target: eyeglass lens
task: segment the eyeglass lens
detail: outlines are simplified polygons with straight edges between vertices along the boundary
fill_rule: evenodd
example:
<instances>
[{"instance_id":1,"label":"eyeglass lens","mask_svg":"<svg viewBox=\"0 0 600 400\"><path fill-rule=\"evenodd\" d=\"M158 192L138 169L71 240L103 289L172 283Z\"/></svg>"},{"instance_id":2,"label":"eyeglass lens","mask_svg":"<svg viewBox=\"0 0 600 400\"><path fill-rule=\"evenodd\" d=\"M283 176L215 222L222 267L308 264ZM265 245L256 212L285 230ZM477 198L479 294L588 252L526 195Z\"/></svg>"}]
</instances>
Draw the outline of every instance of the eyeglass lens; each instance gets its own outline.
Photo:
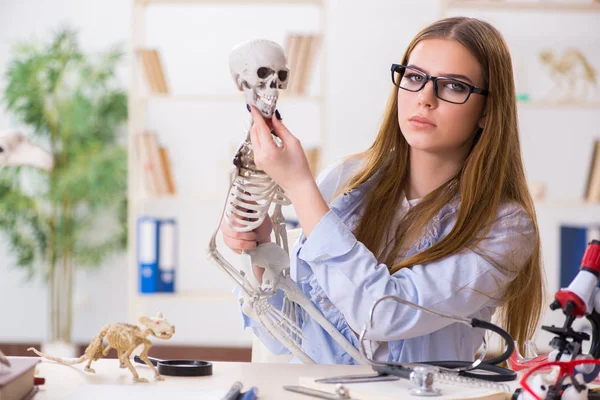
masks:
<instances>
[{"instance_id":1,"label":"eyeglass lens","mask_svg":"<svg viewBox=\"0 0 600 400\"><path fill-rule=\"evenodd\" d=\"M462 103L466 101L470 93L470 87L462 82L448 78L440 78L435 81L436 87L435 92L440 99L455 103ZM415 69L399 67L393 73L393 80L396 85L403 89L413 92L420 91L428 80L425 74Z\"/></svg>"}]
</instances>

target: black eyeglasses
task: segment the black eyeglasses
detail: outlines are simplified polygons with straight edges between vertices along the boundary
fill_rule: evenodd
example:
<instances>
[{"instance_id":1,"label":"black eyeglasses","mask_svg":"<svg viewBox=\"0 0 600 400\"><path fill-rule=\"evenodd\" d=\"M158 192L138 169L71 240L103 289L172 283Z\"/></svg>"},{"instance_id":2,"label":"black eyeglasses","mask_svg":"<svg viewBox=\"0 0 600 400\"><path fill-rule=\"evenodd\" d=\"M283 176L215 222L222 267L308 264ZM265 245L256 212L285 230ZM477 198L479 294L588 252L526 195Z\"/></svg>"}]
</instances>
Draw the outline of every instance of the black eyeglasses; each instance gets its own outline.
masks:
<instances>
[{"instance_id":1,"label":"black eyeglasses","mask_svg":"<svg viewBox=\"0 0 600 400\"><path fill-rule=\"evenodd\" d=\"M391 69L391 74L394 85L402 89L412 92L417 92L423 89L423 88L430 79L433 83L435 96L441 100L455 104L464 104L469 98L472 93L483 95L488 95L488 90L477 87L453 78L435 77L413 68L397 64L392 64Z\"/></svg>"}]
</instances>

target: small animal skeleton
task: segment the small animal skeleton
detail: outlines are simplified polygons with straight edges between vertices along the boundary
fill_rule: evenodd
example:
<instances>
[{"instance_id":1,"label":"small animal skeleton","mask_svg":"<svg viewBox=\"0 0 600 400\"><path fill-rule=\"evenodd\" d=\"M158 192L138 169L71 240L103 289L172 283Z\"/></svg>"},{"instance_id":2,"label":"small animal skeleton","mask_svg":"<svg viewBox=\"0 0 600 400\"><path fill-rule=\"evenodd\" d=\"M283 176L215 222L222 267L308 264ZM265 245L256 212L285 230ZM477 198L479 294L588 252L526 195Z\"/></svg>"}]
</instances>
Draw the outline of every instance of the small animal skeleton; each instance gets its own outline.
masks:
<instances>
[{"instance_id":1,"label":"small animal skeleton","mask_svg":"<svg viewBox=\"0 0 600 400\"><path fill-rule=\"evenodd\" d=\"M38 146L32 144L19 131L10 131L0 137L0 168L11 166L22 166L24 165L31 166L48 171L52 170L54 162L52 154Z\"/></svg>"},{"instance_id":2,"label":"small animal skeleton","mask_svg":"<svg viewBox=\"0 0 600 400\"><path fill-rule=\"evenodd\" d=\"M140 324L146 325L146 330L135 325L126 323L115 323L104 326L100 332L93 338L82 356L76 359L67 360L42 353L34 348L28 348L28 351L32 351L41 357L66 365L72 365L87 362L84 371L95 373L91 366L92 362L107 356L110 349L114 348L117 352L120 363L120 368L128 368L133 375L133 382L149 382L144 378L140 378L130 359L131 354L137 346L144 345L143 349L139 356L154 372L156 380L164 380L163 376L159 374L157 370L148 358L148 352L152 345L147 337L152 336L164 340L170 339L175 332L175 326L168 322L159 311L153 319L143 316L139 318ZM104 347L104 338L108 340L108 346Z\"/></svg>"},{"instance_id":3,"label":"small animal skeleton","mask_svg":"<svg viewBox=\"0 0 600 400\"><path fill-rule=\"evenodd\" d=\"M596 72L581 51L569 48L559 57L551 50L542 51L539 56L542 63L549 69L550 77L560 92L558 96L559 100L567 102L583 100L591 95L598 88L597 81Z\"/></svg>"},{"instance_id":4,"label":"small animal skeleton","mask_svg":"<svg viewBox=\"0 0 600 400\"><path fill-rule=\"evenodd\" d=\"M216 240L219 228L212 235L207 256L234 280L244 293L241 302L243 313L260 322L267 332L278 340L304 363L315 363L302 349L301 319L306 313L326 330L356 361L366 364L366 360L356 348L332 325L303 293L290 276L290 265L287 235L281 207L292 204L283 190L263 171L255 165L250 138L251 119L244 138L233 159L234 167L231 174L231 181L222 215L228 225L238 232L249 232L261 225L272 203L275 207L271 216L276 243L261 244L257 249L242 252L242 266L239 270L227 261L217 249ZM247 104L255 105L265 118L271 118L275 110L280 91L287 88L289 71L283 49L276 43L266 40L255 40L243 43L234 48L230 56L230 72L239 90L244 92ZM268 301L280 288L285 294L282 310L276 309ZM262 284L258 282L252 271L252 264L265 268ZM273 140L281 146L280 139L272 133Z\"/></svg>"}]
</instances>

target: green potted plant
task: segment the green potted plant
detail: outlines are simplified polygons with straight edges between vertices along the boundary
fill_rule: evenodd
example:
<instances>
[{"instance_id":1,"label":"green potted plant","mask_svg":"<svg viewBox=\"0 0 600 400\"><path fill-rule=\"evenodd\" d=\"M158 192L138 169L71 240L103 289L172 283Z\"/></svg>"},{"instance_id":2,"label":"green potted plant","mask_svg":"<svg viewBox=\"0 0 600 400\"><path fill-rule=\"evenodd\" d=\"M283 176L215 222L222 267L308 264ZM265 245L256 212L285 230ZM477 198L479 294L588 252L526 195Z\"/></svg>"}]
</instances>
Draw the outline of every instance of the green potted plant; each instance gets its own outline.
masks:
<instances>
[{"instance_id":1,"label":"green potted plant","mask_svg":"<svg viewBox=\"0 0 600 400\"><path fill-rule=\"evenodd\" d=\"M0 232L7 237L15 266L25 269L28 279L38 275L48 283L49 333L45 343L72 343L74 273L76 268L99 266L105 257L126 247L126 199L127 153L121 139L127 115L127 96L116 78L116 69L124 54L116 47L92 57L81 50L75 30L62 28L46 42L29 42L16 45L5 74L6 86L1 93L6 110L28 135L28 140L48 150L54 157L54 168L50 171L26 167L0 168Z\"/></svg>"}]
</instances>

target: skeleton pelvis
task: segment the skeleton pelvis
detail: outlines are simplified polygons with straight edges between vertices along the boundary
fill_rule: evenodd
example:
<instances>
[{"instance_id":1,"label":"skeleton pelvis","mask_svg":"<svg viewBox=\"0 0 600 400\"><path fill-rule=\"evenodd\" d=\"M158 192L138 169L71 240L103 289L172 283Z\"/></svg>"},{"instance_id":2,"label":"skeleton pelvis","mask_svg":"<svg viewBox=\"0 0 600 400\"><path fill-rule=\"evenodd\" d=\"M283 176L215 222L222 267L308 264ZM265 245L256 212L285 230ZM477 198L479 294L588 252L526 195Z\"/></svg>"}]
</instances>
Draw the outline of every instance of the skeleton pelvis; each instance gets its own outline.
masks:
<instances>
[{"instance_id":1,"label":"skeleton pelvis","mask_svg":"<svg viewBox=\"0 0 600 400\"><path fill-rule=\"evenodd\" d=\"M288 253L285 250L275 243L266 243L246 252L250 255L252 264L262 266L265 270L262 281L263 281L263 288L266 288L276 286L284 270L288 269L290 265L290 261Z\"/></svg>"}]
</instances>

